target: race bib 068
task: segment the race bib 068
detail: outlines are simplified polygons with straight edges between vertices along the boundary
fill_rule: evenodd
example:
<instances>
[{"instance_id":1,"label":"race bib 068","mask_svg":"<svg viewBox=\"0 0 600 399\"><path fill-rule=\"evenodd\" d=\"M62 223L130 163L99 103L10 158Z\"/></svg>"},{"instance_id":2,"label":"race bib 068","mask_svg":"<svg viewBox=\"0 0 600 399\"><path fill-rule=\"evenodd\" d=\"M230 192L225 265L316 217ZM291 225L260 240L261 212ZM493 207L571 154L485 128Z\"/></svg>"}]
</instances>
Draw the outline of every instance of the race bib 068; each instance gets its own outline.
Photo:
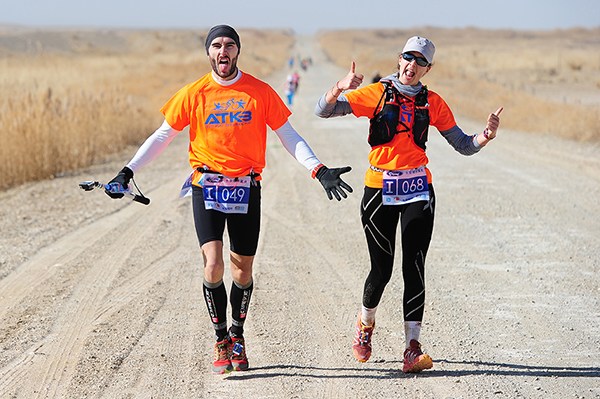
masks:
<instances>
[{"instance_id":1,"label":"race bib 068","mask_svg":"<svg viewBox=\"0 0 600 399\"><path fill-rule=\"evenodd\" d=\"M407 170L384 171L383 176L383 186L382 190L383 200L383 205L400 205L420 201L429 201L429 191L427 177L425 167L423 166L418 168Z\"/></svg>"}]
</instances>

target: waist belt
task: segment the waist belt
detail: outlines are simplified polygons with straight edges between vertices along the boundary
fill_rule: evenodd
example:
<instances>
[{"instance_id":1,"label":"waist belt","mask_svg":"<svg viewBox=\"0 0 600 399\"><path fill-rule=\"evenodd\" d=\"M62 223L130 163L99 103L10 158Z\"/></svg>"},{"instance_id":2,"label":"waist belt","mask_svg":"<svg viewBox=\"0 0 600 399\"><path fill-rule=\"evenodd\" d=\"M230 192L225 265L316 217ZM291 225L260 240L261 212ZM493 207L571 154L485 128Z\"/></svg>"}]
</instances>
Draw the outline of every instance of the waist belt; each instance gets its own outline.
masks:
<instances>
[{"instance_id":1,"label":"waist belt","mask_svg":"<svg viewBox=\"0 0 600 399\"><path fill-rule=\"evenodd\" d=\"M197 171L203 173L211 173L218 174L226 176L224 173L219 172L211 170L207 168L197 167L199 168L196 168ZM253 178L253 179L261 175L258 173L252 172L244 176L248 176ZM227 176L229 177L231 177L232 176Z\"/></svg>"},{"instance_id":2,"label":"waist belt","mask_svg":"<svg viewBox=\"0 0 600 399\"><path fill-rule=\"evenodd\" d=\"M370 169L377 172L383 172L386 170L378 168L372 165L370 165Z\"/></svg>"}]
</instances>

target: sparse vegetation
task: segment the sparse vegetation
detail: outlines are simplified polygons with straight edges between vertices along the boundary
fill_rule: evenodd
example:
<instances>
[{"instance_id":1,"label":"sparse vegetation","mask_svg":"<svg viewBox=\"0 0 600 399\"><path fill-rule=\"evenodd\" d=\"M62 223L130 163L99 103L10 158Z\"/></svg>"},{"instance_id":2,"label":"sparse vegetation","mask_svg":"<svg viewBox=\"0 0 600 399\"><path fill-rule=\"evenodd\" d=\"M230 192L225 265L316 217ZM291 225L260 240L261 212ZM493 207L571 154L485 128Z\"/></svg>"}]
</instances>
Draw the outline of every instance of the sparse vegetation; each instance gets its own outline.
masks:
<instances>
[{"instance_id":1,"label":"sparse vegetation","mask_svg":"<svg viewBox=\"0 0 600 399\"><path fill-rule=\"evenodd\" d=\"M159 125L162 118L158 111L162 104L181 86L198 78L210 69L204 51L204 37L193 31L61 31L41 32L24 30L0 33L0 89L3 94L0 100L0 141L0 189L5 189L25 182L48 178L105 160L112 154L130 145L138 145ZM241 30L243 56L239 62L243 69L259 77L265 77L274 69L285 64L294 37L287 31Z\"/></svg>"},{"instance_id":2,"label":"sparse vegetation","mask_svg":"<svg viewBox=\"0 0 600 399\"><path fill-rule=\"evenodd\" d=\"M22 30L0 30L0 125L0 190L29 181L47 178L102 161L129 145L138 145L160 124L161 116L158 110L168 97L185 83L193 81L209 70L203 47L204 35L192 30L170 31L38 31ZM437 45L434 69L425 78L425 83L444 97L457 115L483 121L498 105L504 105L502 125L510 129L556 135L590 142L600 140L600 29L541 32L492 31L476 29L450 29L425 28L406 30L357 30L322 32L318 39L331 60L346 69L353 59L368 79L377 71L385 75L395 71L398 53L408 36L419 34L430 37ZM243 69L261 78L284 65L294 40L292 33L287 31L242 30L242 55L240 63Z\"/></svg>"},{"instance_id":3,"label":"sparse vegetation","mask_svg":"<svg viewBox=\"0 0 600 399\"><path fill-rule=\"evenodd\" d=\"M600 94L598 90L600 83L600 29L589 30L579 29L544 32L521 32L502 30L421 28L423 29L322 32L320 42L331 60L346 69L354 58L358 69L369 80L377 71L384 75L396 72L397 58L406 40L416 34L429 37L437 46L433 69L423 80L433 90L441 94L451 106L455 114L482 121L501 104L505 107L502 117L502 126L515 130L560 136L577 140L595 142L600 141Z\"/></svg>"}]
</instances>

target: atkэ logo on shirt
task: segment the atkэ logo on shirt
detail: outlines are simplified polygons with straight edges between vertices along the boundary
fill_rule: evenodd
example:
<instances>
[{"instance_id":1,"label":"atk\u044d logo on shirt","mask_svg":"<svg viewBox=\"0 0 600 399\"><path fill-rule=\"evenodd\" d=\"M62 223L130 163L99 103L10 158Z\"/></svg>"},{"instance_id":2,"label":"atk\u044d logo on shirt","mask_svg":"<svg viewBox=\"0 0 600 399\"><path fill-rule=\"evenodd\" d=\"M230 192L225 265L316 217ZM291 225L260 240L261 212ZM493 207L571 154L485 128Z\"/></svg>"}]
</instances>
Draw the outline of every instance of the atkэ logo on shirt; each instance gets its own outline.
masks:
<instances>
[{"instance_id":1,"label":"atk\u044d logo on shirt","mask_svg":"<svg viewBox=\"0 0 600 399\"><path fill-rule=\"evenodd\" d=\"M215 102L213 111L208 116L205 121L205 125L210 125L214 126L219 125L245 124L251 122L252 118L252 111L244 111L246 104L245 100L232 98L225 102Z\"/></svg>"}]
</instances>

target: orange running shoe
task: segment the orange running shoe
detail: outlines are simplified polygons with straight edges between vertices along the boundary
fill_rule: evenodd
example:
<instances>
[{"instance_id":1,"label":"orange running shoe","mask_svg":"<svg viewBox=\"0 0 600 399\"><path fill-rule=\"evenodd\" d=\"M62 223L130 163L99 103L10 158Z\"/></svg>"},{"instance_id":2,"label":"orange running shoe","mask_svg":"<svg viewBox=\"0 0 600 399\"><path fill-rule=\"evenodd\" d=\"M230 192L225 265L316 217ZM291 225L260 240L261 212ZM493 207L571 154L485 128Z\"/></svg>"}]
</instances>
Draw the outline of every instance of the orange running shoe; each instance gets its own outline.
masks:
<instances>
[{"instance_id":1,"label":"orange running shoe","mask_svg":"<svg viewBox=\"0 0 600 399\"><path fill-rule=\"evenodd\" d=\"M355 332L356 332L353 342L352 348L354 356L359 362L366 362L370 358L372 350L371 339L373 332L375 324L371 326L366 326L363 324L359 314L357 321L356 328Z\"/></svg>"},{"instance_id":2,"label":"orange running shoe","mask_svg":"<svg viewBox=\"0 0 600 399\"><path fill-rule=\"evenodd\" d=\"M245 341L243 337L229 337L229 357L233 370L238 371L244 371L248 370L249 366L248 361L246 354Z\"/></svg>"},{"instance_id":3,"label":"orange running shoe","mask_svg":"<svg viewBox=\"0 0 600 399\"><path fill-rule=\"evenodd\" d=\"M228 373L232 370L232 366L231 362L229 358L229 342L227 338L226 338L221 341L216 342L214 348L214 360L212 364L212 369L213 373L220 374Z\"/></svg>"},{"instance_id":4,"label":"orange running shoe","mask_svg":"<svg viewBox=\"0 0 600 399\"><path fill-rule=\"evenodd\" d=\"M432 368L433 364L432 360L430 356L422 352L420 343L414 339L410 341L409 347L404 352L404 356L403 373L418 373L423 370Z\"/></svg>"}]
</instances>

